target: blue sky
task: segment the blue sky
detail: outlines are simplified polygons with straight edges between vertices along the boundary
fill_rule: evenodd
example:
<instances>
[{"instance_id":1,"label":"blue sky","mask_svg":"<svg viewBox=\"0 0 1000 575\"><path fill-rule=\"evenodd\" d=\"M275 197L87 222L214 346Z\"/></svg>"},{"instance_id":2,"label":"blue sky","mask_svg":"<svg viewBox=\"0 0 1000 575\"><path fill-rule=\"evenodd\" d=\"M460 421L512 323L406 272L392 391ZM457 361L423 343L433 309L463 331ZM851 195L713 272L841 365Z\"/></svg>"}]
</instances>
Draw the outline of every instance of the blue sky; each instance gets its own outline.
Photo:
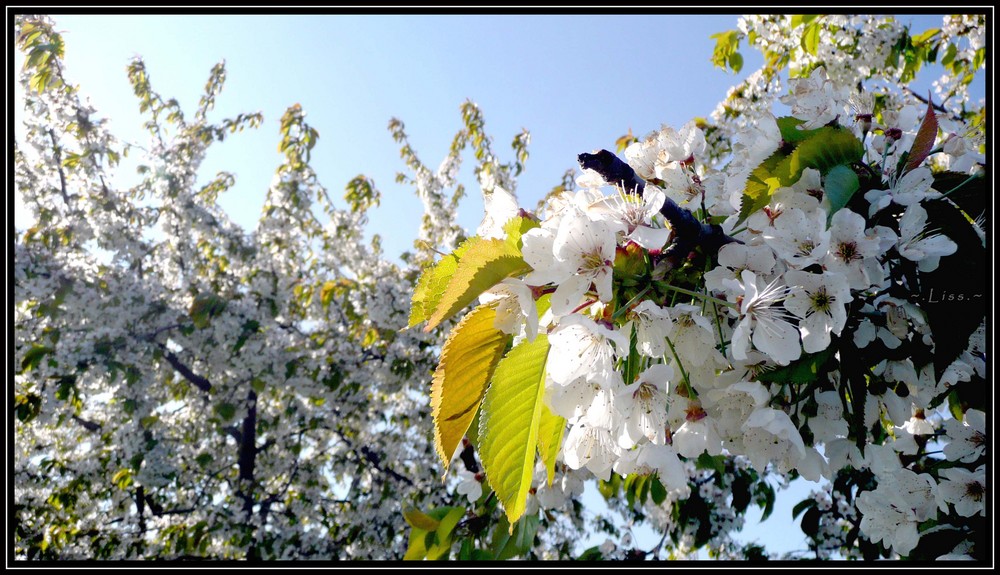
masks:
<instances>
[{"instance_id":1,"label":"blue sky","mask_svg":"<svg viewBox=\"0 0 1000 575\"><path fill-rule=\"evenodd\" d=\"M577 153L613 145L630 127L639 136L665 123L678 127L695 116L707 116L736 78L711 66L712 34L735 27L736 16L309 16L219 16L215 17L66 15L56 17L57 27L65 31L67 70L101 112L110 113L113 132L142 143L139 111L124 70L133 54L144 57L155 89L193 110L212 65L225 59L229 78L213 118L261 110L266 123L254 133L242 133L210 151L203 170L206 178L222 169L236 173L238 185L220 201L240 223L250 227L258 216L267 185L281 158L277 151L279 117L289 105L300 103L321 135L312 164L334 197L340 197L345 183L361 172L373 177L383 193L383 206L372 215L372 231L382 234L387 254L394 257L412 245L421 206L408 187L395 184L394 177L404 166L386 126L392 116L403 120L420 159L433 169L443 160L453 135L461 126L459 106L468 98L481 105L496 151L509 161L509 141L524 127L532 133L529 161L517 191L522 205L533 206L575 163ZM469 168L464 179L470 193L460 210L462 224L474 229L483 209ZM747 71L760 62L749 56Z\"/></svg>"},{"instance_id":2,"label":"blue sky","mask_svg":"<svg viewBox=\"0 0 1000 575\"><path fill-rule=\"evenodd\" d=\"M237 186L219 200L239 223L251 228L259 215L267 185L282 158L277 151L279 118L289 105L300 103L321 135L311 163L334 198L341 198L344 184L360 172L372 177L383 194L383 206L372 213L370 231L381 234L387 255L393 257L412 246L421 207L410 187L395 184L395 173L405 168L386 126L391 117L402 119L420 160L433 169L439 165L461 123L459 106L468 98L480 105L500 159L512 160L508 144L523 127L531 132L530 158L517 190L521 205L531 207L573 167L577 153L613 147L615 140L629 129L640 136L665 124L678 128L696 116L708 116L730 87L762 63L759 53L744 49L745 65L740 76L711 67L712 34L736 27L737 15L668 15L552 15L536 16L382 15L245 15L199 16L59 15L54 20L65 35L67 71L100 112L111 116L113 133L137 143L143 143L142 120L124 70L133 55L143 56L155 90L193 110L213 64L225 59L229 78L212 119L221 119L241 112L262 111L265 125L211 149L202 170L205 179L223 169L237 176ZM460 210L460 223L473 229L481 218L482 206L471 171L473 157L467 153L463 180L469 193ZM940 17L905 17L925 27L940 24ZM128 185L132 173L124 173L120 184Z\"/></svg>"},{"instance_id":3,"label":"blue sky","mask_svg":"<svg viewBox=\"0 0 1000 575\"><path fill-rule=\"evenodd\" d=\"M277 151L279 118L287 107L299 102L321 136L311 163L335 200L341 200L344 185L359 172L372 177L383 194L382 207L372 213L369 231L382 235L387 256L395 257L413 244L422 207L410 188L395 183L395 173L405 168L386 126L391 116L403 120L418 156L433 170L440 164L461 121L459 106L468 98L480 105L501 160L510 160L509 141L524 127L531 132L530 158L517 190L521 205L531 207L558 182L580 152L609 148L629 129L640 136L665 124L678 128L695 116L708 116L730 87L761 65L761 55L744 47L745 69L737 76L712 67L710 59L714 42L709 35L736 27L737 15L409 16L279 15L197 16L56 15L56 27L64 32L67 75L111 122L112 133L134 143L145 143L137 102L127 81L126 66L135 54L144 57L155 90L193 112L212 65L225 59L229 78L212 117L216 120L243 112L261 111L266 119L261 129L237 135L211 149L201 171L206 181L220 169L236 173L237 185L219 200L236 221L251 229L258 216L271 178L282 158ZM805 548L804 538L787 530L791 507L809 491L809 484L796 489L798 497L782 497L772 519L758 529L747 527L747 540L759 539L775 551ZM472 155L467 153L463 179L470 194L460 207L460 223L473 230L483 213L472 171ZM940 25L940 17L905 16L918 30ZM135 176L125 172L116 183L129 186ZM927 71L920 76L926 85L935 77Z\"/></svg>"}]
</instances>

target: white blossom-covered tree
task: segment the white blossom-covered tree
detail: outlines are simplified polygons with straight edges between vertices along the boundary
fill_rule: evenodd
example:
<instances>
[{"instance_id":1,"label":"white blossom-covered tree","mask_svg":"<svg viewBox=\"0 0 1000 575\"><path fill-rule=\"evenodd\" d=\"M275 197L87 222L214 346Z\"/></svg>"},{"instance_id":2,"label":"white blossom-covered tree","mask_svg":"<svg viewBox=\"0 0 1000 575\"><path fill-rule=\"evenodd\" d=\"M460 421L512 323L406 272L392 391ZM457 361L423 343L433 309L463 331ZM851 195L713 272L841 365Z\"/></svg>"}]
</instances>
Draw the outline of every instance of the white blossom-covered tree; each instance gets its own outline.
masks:
<instances>
[{"instance_id":1,"label":"white blossom-covered tree","mask_svg":"<svg viewBox=\"0 0 1000 575\"><path fill-rule=\"evenodd\" d=\"M798 477L823 483L797 510L815 558L983 559L988 556L985 371L985 106L970 99L968 86L985 65L985 15L945 16L941 28L918 33L885 16L751 16L717 37L715 64L739 70L743 40L765 54L765 65L732 90L710 119L619 140L619 152L580 153L581 176L570 172L533 213L520 207L515 188L527 157L528 133L513 138L513 162L501 162L474 103L462 105L463 127L437 171L420 162L399 120L388 125L424 210L413 250L396 263L363 237L367 210L381 201L373 181L361 175L349 182L340 208L309 165L319 135L296 104L282 116L278 166L256 229L243 230L216 203L235 178L224 171L202 186L197 177L207 147L262 123L259 113L210 120L226 76L222 64L213 69L194 114L156 92L141 59L127 69L150 140L142 146L118 141L62 69L63 40L46 17L17 15L15 37L26 60L19 79L26 98L14 149L16 192L31 215L14 230L14 552L24 559L329 559L684 558L706 548L715 557L760 559L768 551L733 539L752 504L771 514L778 485ZM474 232L456 225L462 152L471 147L487 213ZM920 67L935 61L948 70L927 98L908 89ZM111 177L126 155L139 158L140 183L120 190ZM594 480L611 511L601 516L584 509L583 488ZM631 531L644 523L663 536L653 548L639 546ZM592 533L607 533L607 543L582 551L578 542ZM951 282L958 273L973 281L960 300ZM774 117L779 100L791 113Z\"/></svg>"}]
</instances>

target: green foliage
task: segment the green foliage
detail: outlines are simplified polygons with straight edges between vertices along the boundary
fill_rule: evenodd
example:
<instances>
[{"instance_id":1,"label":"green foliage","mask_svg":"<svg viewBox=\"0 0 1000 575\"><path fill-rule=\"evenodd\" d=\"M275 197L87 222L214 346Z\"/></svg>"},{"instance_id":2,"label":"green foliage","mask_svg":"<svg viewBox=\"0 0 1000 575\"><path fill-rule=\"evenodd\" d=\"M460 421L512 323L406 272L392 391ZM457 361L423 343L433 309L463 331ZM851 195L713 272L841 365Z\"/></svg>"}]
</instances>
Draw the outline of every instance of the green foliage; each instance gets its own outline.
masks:
<instances>
[{"instance_id":1,"label":"green foliage","mask_svg":"<svg viewBox=\"0 0 1000 575\"><path fill-rule=\"evenodd\" d=\"M862 143L848 130L842 127L826 126L800 134L795 133L797 122L784 120L778 123L783 135L788 134L791 140L785 139L785 145L795 145L789 153L781 148L751 172L744 191L739 220L743 221L752 213L762 209L769 204L771 198L777 189L790 186L799 180L804 170L808 168L817 169L824 177L839 166L850 169L851 164L860 160L865 152ZM852 179L841 169L835 173L834 184L838 200L845 203L858 188L852 188L857 178Z\"/></svg>"},{"instance_id":2,"label":"green foliage","mask_svg":"<svg viewBox=\"0 0 1000 575\"><path fill-rule=\"evenodd\" d=\"M512 559L525 554L535 546L535 535L539 526L539 519L536 515L522 517L511 525L507 522L507 518L502 518L493 533L490 546L496 560L505 560Z\"/></svg>"},{"instance_id":3,"label":"green foliage","mask_svg":"<svg viewBox=\"0 0 1000 575\"><path fill-rule=\"evenodd\" d=\"M315 128L309 127L304 121L305 114L299 103L287 108L281 119L281 132L282 138L277 150L285 155L293 169L297 169L310 161L312 151L319 139L319 133Z\"/></svg>"},{"instance_id":4,"label":"green foliage","mask_svg":"<svg viewBox=\"0 0 1000 575\"><path fill-rule=\"evenodd\" d=\"M827 215L827 223L828 227L834 213L845 207L854 195L860 188L860 181L856 172L849 166L842 164L836 166L829 170L823 181L824 194L829 202L829 209Z\"/></svg>"},{"instance_id":5,"label":"green foliage","mask_svg":"<svg viewBox=\"0 0 1000 575\"><path fill-rule=\"evenodd\" d=\"M800 43L802 48L808 53L814 56L818 53L817 52L820 40L820 32L821 26L819 22L815 21L811 21L805 24Z\"/></svg>"},{"instance_id":6,"label":"green foliage","mask_svg":"<svg viewBox=\"0 0 1000 575\"><path fill-rule=\"evenodd\" d=\"M219 316L225 311L227 304L224 299L215 294L203 292L195 296L189 309L188 315L197 329L203 329L209 325L212 318Z\"/></svg>"},{"instance_id":7,"label":"green foliage","mask_svg":"<svg viewBox=\"0 0 1000 575\"><path fill-rule=\"evenodd\" d=\"M711 60L714 66L724 69L729 68L735 73L739 73L743 65L743 56L738 52L739 48L741 33L736 30L730 30L730 31L714 34L709 37L715 39L716 43Z\"/></svg>"},{"instance_id":8,"label":"green foliage","mask_svg":"<svg viewBox=\"0 0 1000 575\"><path fill-rule=\"evenodd\" d=\"M757 379L762 382L788 384L806 384L814 382L829 371L828 363L834 355L834 351L832 347L816 353L807 355L790 363L789 365L761 373Z\"/></svg>"},{"instance_id":9,"label":"green foliage","mask_svg":"<svg viewBox=\"0 0 1000 575\"><path fill-rule=\"evenodd\" d=\"M344 196L348 203L353 213L364 213L371 207L380 205L381 195L375 187L374 181L370 178L362 174L355 177L346 185L346 190Z\"/></svg>"},{"instance_id":10,"label":"green foliage","mask_svg":"<svg viewBox=\"0 0 1000 575\"><path fill-rule=\"evenodd\" d=\"M549 350L548 337L540 333L533 342L526 341L515 347L500 361L483 401L479 432L481 457L488 481L503 504L508 521L516 522L525 511L526 500L531 484L544 404L545 367Z\"/></svg>"},{"instance_id":11,"label":"green foliage","mask_svg":"<svg viewBox=\"0 0 1000 575\"><path fill-rule=\"evenodd\" d=\"M16 37L18 47L26 56L23 66L23 70L34 70L28 85L38 93L42 93L51 88L59 89L64 86L61 74L60 64L64 51L64 45L61 35L55 32L48 23L40 20L31 20L23 23Z\"/></svg>"},{"instance_id":12,"label":"green foliage","mask_svg":"<svg viewBox=\"0 0 1000 575\"><path fill-rule=\"evenodd\" d=\"M516 216L504 224L503 229L505 233L505 241L520 253L522 246L522 236L527 232L540 226L539 222L533 219L519 216Z\"/></svg>"},{"instance_id":13,"label":"green foliage","mask_svg":"<svg viewBox=\"0 0 1000 575\"><path fill-rule=\"evenodd\" d=\"M454 539L454 529L465 513L464 507L438 507L425 514L417 509L411 508L404 510L404 518L411 527L409 544L403 560L419 560L423 559L436 560L448 559Z\"/></svg>"},{"instance_id":14,"label":"green foliage","mask_svg":"<svg viewBox=\"0 0 1000 575\"><path fill-rule=\"evenodd\" d=\"M458 247L452 254L445 255L437 262L425 268L421 274L412 295L411 310L407 328L412 328L429 319L437 307L446 289L458 266L459 258L465 253L466 245Z\"/></svg>"},{"instance_id":15,"label":"green foliage","mask_svg":"<svg viewBox=\"0 0 1000 575\"><path fill-rule=\"evenodd\" d=\"M552 414L548 407L543 405L541 409L538 438L538 452L547 469L547 483L551 486L554 476L557 458L562 442L566 425L565 418Z\"/></svg>"},{"instance_id":16,"label":"green foliage","mask_svg":"<svg viewBox=\"0 0 1000 575\"><path fill-rule=\"evenodd\" d=\"M451 258L447 256L430 269L430 278L425 281L422 277L414 293L410 324L414 325L426 317L427 323L423 331L430 331L457 313L484 292L505 278L530 271L530 267L524 262L518 249L507 241L494 239L488 240L474 236L462 244Z\"/></svg>"},{"instance_id":17,"label":"green foliage","mask_svg":"<svg viewBox=\"0 0 1000 575\"><path fill-rule=\"evenodd\" d=\"M52 347L36 344L22 356L21 366L21 371L26 372L31 370L37 368L43 358L54 351Z\"/></svg>"}]
</instances>

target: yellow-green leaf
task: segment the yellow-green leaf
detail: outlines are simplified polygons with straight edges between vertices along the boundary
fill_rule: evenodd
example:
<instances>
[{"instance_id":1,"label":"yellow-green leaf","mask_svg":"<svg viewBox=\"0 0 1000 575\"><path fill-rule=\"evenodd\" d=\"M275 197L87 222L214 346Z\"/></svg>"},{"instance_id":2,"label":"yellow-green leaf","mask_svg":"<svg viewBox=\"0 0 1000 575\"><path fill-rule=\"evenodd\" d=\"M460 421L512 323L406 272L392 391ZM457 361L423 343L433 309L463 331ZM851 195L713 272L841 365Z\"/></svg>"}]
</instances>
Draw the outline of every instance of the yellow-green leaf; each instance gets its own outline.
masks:
<instances>
[{"instance_id":1,"label":"yellow-green leaf","mask_svg":"<svg viewBox=\"0 0 1000 575\"><path fill-rule=\"evenodd\" d=\"M807 24L800 42L803 49L808 53L815 56L817 52L819 43L819 36L820 28L819 23L814 22Z\"/></svg>"},{"instance_id":2,"label":"yellow-green leaf","mask_svg":"<svg viewBox=\"0 0 1000 575\"><path fill-rule=\"evenodd\" d=\"M523 515L532 479L536 449L544 404L545 367L550 346L546 334L539 334L533 342L525 341L511 350L499 363L483 401L480 425L480 454L488 481L502 503L509 522L513 524Z\"/></svg>"},{"instance_id":3,"label":"yellow-green leaf","mask_svg":"<svg viewBox=\"0 0 1000 575\"><path fill-rule=\"evenodd\" d=\"M940 33L940 29L936 28L931 28L918 35L911 38L911 42L913 46L920 46L927 42Z\"/></svg>"},{"instance_id":4,"label":"yellow-green leaf","mask_svg":"<svg viewBox=\"0 0 1000 575\"><path fill-rule=\"evenodd\" d=\"M458 257L456 269L449 279L447 288L436 303L424 330L429 331L458 312L487 290L505 278L532 270L524 261L519 250L504 240L473 237L463 244L464 253ZM425 306L425 313L429 308Z\"/></svg>"},{"instance_id":5,"label":"yellow-green leaf","mask_svg":"<svg viewBox=\"0 0 1000 575\"><path fill-rule=\"evenodd\" d=\"M436 532L439 541L443 543L448 542L450 545L452 532L458 523L465 514L465 509L461 507L450 507L446 515L441 519L440 524Z\"/></svg>"},{"instance_id":6,"label":"yellow-green leaf","mask_svg":"<svg viewBox=\"0 0 1000 575\"><path fill-rule=\"evenodd\" d=\"M506 235L505 241L520 252L523 234L532 229L540 227L539 222L530 218L515 216L503 225L503 229Z\"/></svg>"},{"instance_id":7,"label":"yellow-green leaf","mask_svg":"<svg viewBox=\"0 0 1000 575\"><path fill-rule=\"evenodd\" d=\"M320 294L321 304L324 310L328 309L336 292L337 283L333 281L326 281L321 288Z\"/></svg>"},{"instance_id":8,"label":"yellow-green leaf","mask_svg":"<svg viewBox=\"0 0 1000 575\"><path fill-rule=\"evenodd\" d=\"M411 507L403 510L404 518L408 524L417 529L421 529L425 531L434 531L439 527L440 521L433 518L419 510Z\"/></svg>"},{"instance_id":9,"label":"yellow-green leaf","mask_svg":"<svg viewBox=\"0 0 1000 575\"><path fill-rule=\"evenodd\" d=\"M426 541L429 531L414 527L410 532L408 548L404 555L403 560L410 561L423 560L426 556L428 551Z\"/></svg>"},{"instance_id":10,"label":"yellow-green leaf","mask_svg":"<svg viewBox=\"0 0 1000 575\"><path fill-rule=\"evenodd\" d=\"M427 320L433 312L457 267L458 259L455 254L449 254L435 264L424 269L413 292L411 310L408 325L411 328Z\"/></svg>"},{"instance_id":11,"label":"yellow-green leaf","mask_svg":"<svg viewBox=\"0 0 1000 575\"><path fill-rule=\"evenodd\" d=\"M447 469L458 445L472 422L491 378L510 337L494 327L495 308L483 305L470 312L452 331L444 345L440 361L434 373L431 389L431 405L434 424L435 448Z\"/></svg>"},{"instance_id":12,"label":"yellow-green leaf","mask_svg":"<svg viewBox=\"0 0 1000 575\"><path fill-rule=\"evenodd\" d=\"M806 15L793 15L791 19L791 24L792 28L798 27L803 24L808 24L820 16L817 14L808 14Z\"/></svg>"},{"instance_id":13,"label":"yellow-green leaf","mask_svg":"<svg viewBox=\"0 0 1000 575\"><path fill-rule=\"evenodd\" d=\"M785 158L784 154L779 150L766 159L748 175L743 195L738 223L742 223L751 214L767 206L774 191L772 182L768 181L773 179L772 172Z\"/></svg>"},{"instance_id":14,"label":"yellow-green leaf","mask_svg":"<svg viewBox=\"0 0 1000 575\"><path fill-rule=\"evenodd\" d=\"M565 418L552 414L548 407L543 405L541 415L538 438L538 452L547 469L547 483L550 487L554 478L556 460L560 449L566 424Z\"/></svg>"}]
</instances>

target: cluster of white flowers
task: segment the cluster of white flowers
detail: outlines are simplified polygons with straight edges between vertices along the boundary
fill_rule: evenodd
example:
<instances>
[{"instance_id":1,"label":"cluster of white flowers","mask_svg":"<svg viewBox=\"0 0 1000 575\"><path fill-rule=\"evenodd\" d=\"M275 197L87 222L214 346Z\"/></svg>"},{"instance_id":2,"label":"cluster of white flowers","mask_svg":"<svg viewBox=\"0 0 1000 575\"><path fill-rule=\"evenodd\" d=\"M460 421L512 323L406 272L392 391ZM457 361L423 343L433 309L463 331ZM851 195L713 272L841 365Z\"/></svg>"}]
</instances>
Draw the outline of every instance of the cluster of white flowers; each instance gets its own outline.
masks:
<instances>
[{"instance_id":1,"label":"cluster of white flowers","mask_svg":"<svg viewBox=\"0 0 1000 575\"><path fill-rule=\"evenodd\" d=\"M587 469L605 481L613 474L656 473L671 494L689 489L682 458L723 454L746 456L756 470L796 471L809 480L829 479L843 464L871 463L872 454L858 450L856 437L835 386L847 376L832 370L829 387L815 390L816 416L807 418L792 404L784 386L764 385L758 376L830 348L832 342L847 336L859 350L878 340L891 350L906 342L934 345L926 316L916 304L888 295L899 278L892 270L899 258L930 274L959 246L942 231L929 226L924 202L942 197L929 167L903 170L900 159L913 145L920 120L914 107L883 111L881 123L847 112L860 100L818 66L808 77L791 80L790 94L782 98L804 129L816 129L846 117L873 164L884 166L882 185L863 194L866 210L831 205L822 172L806 167L794 183L771 190L769 203L744 218L737 213L749 172L782 146L781 130L771 113L760 113L737 137L729 167L720 171L707 166L705 133L692 122L678 131L665 127L630 145L624 153L630 167L647 182L641 192L587 170L577 180L578 190L550 198L539 226L522 235L524 260L533 270L521 279L507 279L489 298L502 298L503 331L532 340L538 330L548 330L551 349L545 385L548 408L569 421L562 454L568 467ZM879 487L857 497L863 534L906 556L918 542L917 524L948 511L943 499L927 498L938 489L932 475L910 472L894 454L895 467L875 470ZM871 392L864 403L864 424L889 421L903 438L913 410L933 409L933 400L974 373L984 377L985 360L966 352L939 378L932 364L916 365L910 357L884 359L871 372L902 391ZM718 219L736 242L723 245L704 276L703 293L662 284L646 274L684 230L673 230L661 211L665 203ZM981 483L982 468L942 473L959 514L967 514L972 507L956 493ZM551 293L551 305L537 326L533 296ZM848 333L848 309L861 310L860 320ZM896 518L885 513L904 507L910 511ZM807 421L810 434L805 440L800 430ZM891 455L904 449L898 438ZM900 214L889 221L883 213Z\"/></svg>"}]
</instances>

